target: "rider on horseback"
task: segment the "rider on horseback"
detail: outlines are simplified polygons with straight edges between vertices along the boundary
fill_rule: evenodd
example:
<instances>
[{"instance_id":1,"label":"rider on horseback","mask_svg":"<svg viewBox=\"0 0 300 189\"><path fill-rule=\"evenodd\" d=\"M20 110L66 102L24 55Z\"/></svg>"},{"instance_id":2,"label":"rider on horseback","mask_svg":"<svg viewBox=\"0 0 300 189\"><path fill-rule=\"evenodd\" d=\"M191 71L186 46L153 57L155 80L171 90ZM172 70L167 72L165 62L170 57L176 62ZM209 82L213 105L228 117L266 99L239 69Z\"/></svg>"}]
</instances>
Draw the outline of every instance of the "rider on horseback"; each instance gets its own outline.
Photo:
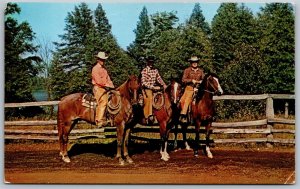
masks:
<instances>
[{"instance_id":1,"label":"rider on horseback","mask_svg":"<svg viewBox=\"0 0 300 189\"><path fill-rule=\"evenodd\" d=\"M102 127L107 125L108 123L105 118L105 111L107 106L108 100L108 95L107 93L109 89L113 89L114 85L110 78L106 69L104 65L105 61L108 57L105 52L99 52L96 56L97 60L97 64L93 67L92 72L92 84L94 85L93 90L94 95L96 99L98 105L96 109L96 115L95 122L98 127Z\"/></svg>"},{"instance_id":2,"label":"rider on horseback","mask_svg":"<svg viewBox=\"0 0 300 189\"><path fill-rule=\"evenodd\" d=\"M197 84L200 84L204 77L204 72L202 68L198 67L199 60L197 56L193 56L188 60L190 63L190 67L186 68L184 71L184 73L182 79L183 84L186 86L185 89L184 93L181 98L180 101L181 112L180 113L180 121L184 123L188 122L187 121L187 112L188 108L191 103L193 99Z\"/></svg>"},{"instance_id":3,"label":"rider on horseback","mask_svg":"<svg viewBox=\"0 0 300 189\"><path fill-rule=\"evenodd\" d=\"M153 67L154 60L154 56L149 56L147 59L147 66L142 70L141 75L141 83L143 90L142 90L144 101L144 115L146 119L147 124L152 124L154 121L154 117L152 109L153 95L153 91L157 91L161 89L161 87L156 85L156 83L157 83L162 86L163 86L164 90L167 87L165 83L162 79L158 71L158 70Z\"/></svg>"}]
</instances>

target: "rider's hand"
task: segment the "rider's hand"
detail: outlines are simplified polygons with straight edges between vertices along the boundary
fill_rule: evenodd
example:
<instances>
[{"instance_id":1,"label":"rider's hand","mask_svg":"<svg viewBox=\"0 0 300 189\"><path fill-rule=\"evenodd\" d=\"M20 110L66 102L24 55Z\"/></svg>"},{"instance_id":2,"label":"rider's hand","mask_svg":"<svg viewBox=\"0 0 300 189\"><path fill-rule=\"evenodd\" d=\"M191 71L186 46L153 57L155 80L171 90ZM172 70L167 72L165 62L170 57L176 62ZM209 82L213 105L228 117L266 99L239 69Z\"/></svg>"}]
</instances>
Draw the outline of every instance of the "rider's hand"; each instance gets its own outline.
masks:
<instances>
[{"instance_id":1,"label":"rider's hand","mask_svg":"<svg viewBox=\"0 0 300 189\"><path fill-rule=\"evenodd\" d=\"M159 90L162 89L158 86L154 86L153 89L155 90Z\"/></svg>"}]
</instances>

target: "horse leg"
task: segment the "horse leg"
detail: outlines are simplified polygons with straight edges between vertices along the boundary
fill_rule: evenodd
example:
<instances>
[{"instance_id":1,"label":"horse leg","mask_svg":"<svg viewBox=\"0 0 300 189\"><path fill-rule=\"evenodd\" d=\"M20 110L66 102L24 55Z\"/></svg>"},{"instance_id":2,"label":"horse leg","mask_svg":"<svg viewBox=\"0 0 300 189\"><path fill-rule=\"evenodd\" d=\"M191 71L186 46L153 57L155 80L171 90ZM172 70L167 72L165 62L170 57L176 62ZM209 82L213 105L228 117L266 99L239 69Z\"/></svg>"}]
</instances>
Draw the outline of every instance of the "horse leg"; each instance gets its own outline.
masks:
<instances>
[{"instance_id":1,"label":"horse leg","mask_svg":"<svg viewBox=\"0 0 300 189\"><path fill-rule=\"evenodd\" d=\"M209 158L213 158L213 156L211 152L209 147L210 145L210 140L209 142L210 138L210 132L211 124L212 124L210 121L206 127L206 146L205 151L206 149L206 154Z\"/></svg>"},{"instance_id":2,"label":"horse leg","mask_svg":"<svg viewBox=\"0 0 300 189\"><path fill-rule=\"evenodd\" d=\"M199 120L196 121L195 130L195 140L194 155L196 157L198 157L199 141L199 136L200 138L199 134L200 130L200 126L201 124Z\"/></svg>"},{"instance_id":3,"label":"horse leg","mask_svg":"<svg viewBox=\"0 0 300 189\"><path fill-rule=\"evenodd\" d=\"M191 149L187 141L186 134L188 125L185 123L183 124L182 125L182 130L183 140L185 147L186 150L191 150Z\"/></svg>"},{"instance_id":4,"label":"horse leg","mask_svg":"<svg viewBox=\"0 0 300 189\"><path fill-rule=\"evenodd\" d=\"M178 124L177 123L173 124L175 125L174 134L174 142L173 146L174 144L174 149L177 149L178 147L177 141L178 129Z\"/></svg>"},{"instance_id":5,"label":"horse leg","mask_svg":"<svg viewBox=\"0 0 300 189\"><path fill-rule=\"evenodd\" d=\"M170 157L168 153L167 152L167 142L168 138L167 125L165 121L160 124L160 128L161 144L161 150L160 148L161 159L165 161L168 161Z\"/></svg>"},{"instance_id":6,"label":"horse leg","mask_svg":"<svg viewBox=\"0 0 300 189\"><path fill-rule=\"evenodd\" d=\"M127 128L125 132L125 135L123 145L124 157L125 157L127 162L131 164L133 163L133 161L131 157L129 155L128 151L128 147L130 132L131 129L129 128Z\"/></svg>"},{"instance_id":7,"label":"horse leg","mask_svg":"<svg viewBox=\"0 0 300 189\"><path fill-rule=\"evenodd\" d=\"M117 152L116 159L120 160L119 161L120 166L121 165L125 165L125 162L123 158L122 157L122 148L124 135L124 131L125 125L123 121L118 128L117 126Z\"/></svg>"},{"instance_id":8,"label":"horse leg","mask_svg":"<svg viewBox=\"0 0 300 189\"><path fill-rule=\"evenodd\" d=\"M68 156L67 150L68 140L68 136L72 128L76 123L77 122L70 123L72 122L67 122L63 123L63 128L62 126L59 130L59 137L60 145L61 149L60 154L62 156L62 160L67 163L71 162L70 161L70 158Z\"/></svg>"}]
</instances>

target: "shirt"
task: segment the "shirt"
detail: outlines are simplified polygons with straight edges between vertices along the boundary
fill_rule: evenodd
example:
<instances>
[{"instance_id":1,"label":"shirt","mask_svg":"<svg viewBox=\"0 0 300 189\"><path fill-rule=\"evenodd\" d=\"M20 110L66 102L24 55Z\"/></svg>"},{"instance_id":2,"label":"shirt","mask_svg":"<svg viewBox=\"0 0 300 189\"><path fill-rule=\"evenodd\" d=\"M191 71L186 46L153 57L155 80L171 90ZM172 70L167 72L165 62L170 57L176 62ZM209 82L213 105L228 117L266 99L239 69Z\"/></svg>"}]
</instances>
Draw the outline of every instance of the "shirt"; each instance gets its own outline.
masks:
<instances>
[{"instance_id":1,"label":"shirt","mask_svg":"<svg viewBox=\"0 0 300 189\"><path fill-rule=\"evenodd\" d=\"M204 79L204 73L203 69L199 68L194 69L196 68L189 67L184 70L184 73L182 78L182 82L187 85L191 85L192 84L192 80L194 80L199 81Z\"/></svg>"},{"instance_id":2,"label":"shirt","mask_svg":"<svg viewBox=\"0 0 300 189\"><path fill-rule=\"evenodd\" d=\"M104 67L97 63L93 68L92 71L92 84L97 86L104 87L109 87L114 88L113 82L111 80L106 69Z\"/></svg>"},{"instance_id":3,"label":"shirt","mask_svg":"<svg viewBox=\"0 0 300 189\"><path fill-rule=\"evenodd\" d=\"M142 70L141 75L142 75L141 82L142 86L147 87L145 88L153 89L156 82L158 82L160 85L165 86L165 84L160 75L159 74L157 69L152 69L148 66Z\"/></svg>"}]
</instances>

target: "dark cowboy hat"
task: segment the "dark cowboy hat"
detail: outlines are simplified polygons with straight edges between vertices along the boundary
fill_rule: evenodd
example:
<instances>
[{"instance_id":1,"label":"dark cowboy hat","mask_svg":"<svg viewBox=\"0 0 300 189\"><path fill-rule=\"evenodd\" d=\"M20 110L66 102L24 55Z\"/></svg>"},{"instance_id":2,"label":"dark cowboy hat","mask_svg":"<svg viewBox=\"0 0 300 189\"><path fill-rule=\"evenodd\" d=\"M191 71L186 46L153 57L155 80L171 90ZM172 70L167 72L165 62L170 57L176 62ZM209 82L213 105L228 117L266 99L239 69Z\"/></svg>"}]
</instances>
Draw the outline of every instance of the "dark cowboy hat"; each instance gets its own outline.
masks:
<instances>
[{"instance_id":1,"label":"dark cowboy hat","mask_svg":"<svg viewBox=\"0 0 300 189\"><path fill-rule=\"evenodd\" d=\"M155 56L151 55L146 58L147 62L152 62L152 64L155 60Z\"/></svg>"}]
</instances>

